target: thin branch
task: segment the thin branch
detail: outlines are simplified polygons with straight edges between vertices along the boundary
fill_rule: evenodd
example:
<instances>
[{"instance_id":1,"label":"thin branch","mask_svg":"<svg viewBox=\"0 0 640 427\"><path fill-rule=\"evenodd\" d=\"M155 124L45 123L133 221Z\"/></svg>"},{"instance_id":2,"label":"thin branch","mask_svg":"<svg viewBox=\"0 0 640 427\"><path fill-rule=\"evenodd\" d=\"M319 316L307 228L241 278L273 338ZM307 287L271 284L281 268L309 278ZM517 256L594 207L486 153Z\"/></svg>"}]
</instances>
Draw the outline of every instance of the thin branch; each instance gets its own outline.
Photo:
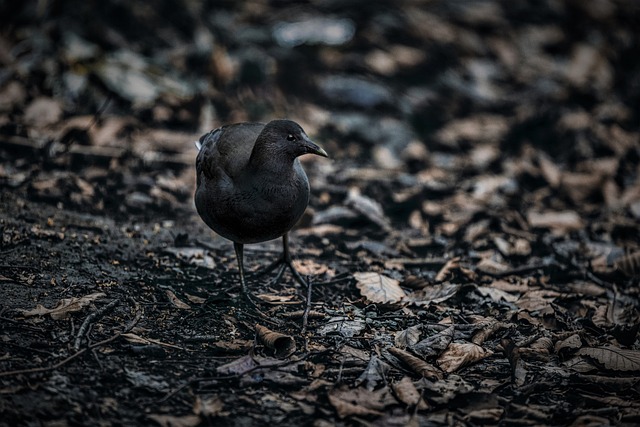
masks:
<instances>
[{"instance_id":1,"label":"thin branch","mask_svg":"<svg viewBox=\"0 0 640 427\"><path fill-rule=\"evenodd\" d=\"M98 310L92 313L85 319L80 328L76 337L74 345L74 350L78 351L80 347L82 339L87 332L89 325L97 318L102 316L120 303L120 300L116 299L108 304L102 307Z\"/></svg>"}]
</instances>

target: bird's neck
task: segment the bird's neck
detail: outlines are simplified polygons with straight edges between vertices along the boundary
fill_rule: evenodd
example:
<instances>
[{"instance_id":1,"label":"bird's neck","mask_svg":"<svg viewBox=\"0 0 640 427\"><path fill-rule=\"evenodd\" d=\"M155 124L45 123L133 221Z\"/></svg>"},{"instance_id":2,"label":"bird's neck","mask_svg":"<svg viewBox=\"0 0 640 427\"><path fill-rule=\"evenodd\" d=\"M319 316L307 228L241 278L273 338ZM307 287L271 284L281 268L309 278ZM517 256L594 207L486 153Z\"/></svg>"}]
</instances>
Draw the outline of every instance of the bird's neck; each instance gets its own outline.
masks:
<instances>
[{"instance_id":1,"label":"bird's neck","mask_svg":"<svg viewBox=\"0 0 640 427\"><path fill-rule=\"evenodd\" d=\"M272 150L268 150L257 142L252 151L247 168L252 175L264 175L271 176L277 179L284 179L294 174L294 167L295 159L285 153L275 152Z\"/></svg>"}]
</instances>

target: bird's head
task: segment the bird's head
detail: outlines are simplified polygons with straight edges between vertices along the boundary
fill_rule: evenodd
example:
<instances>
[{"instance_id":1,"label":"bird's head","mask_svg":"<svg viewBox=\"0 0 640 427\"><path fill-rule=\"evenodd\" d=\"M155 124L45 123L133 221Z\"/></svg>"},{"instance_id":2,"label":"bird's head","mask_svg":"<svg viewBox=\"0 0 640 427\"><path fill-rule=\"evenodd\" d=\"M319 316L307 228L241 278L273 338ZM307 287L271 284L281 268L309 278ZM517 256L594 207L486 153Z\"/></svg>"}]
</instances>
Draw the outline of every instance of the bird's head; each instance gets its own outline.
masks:
<instances>
[{"instance_id":1,"label":"bird's head","mask_svg":"<svg viewBox=\"0 0 640 427\"><path fill-rule=\"evenodd\" d=\"M309 138L300 125L293 121L289 120L274 120L266 124L258 138L266 149L276 155L286 155L293 159L304 154L313 154L328 158L326 151L316 144Z\"/></svg>"}]
</instances>

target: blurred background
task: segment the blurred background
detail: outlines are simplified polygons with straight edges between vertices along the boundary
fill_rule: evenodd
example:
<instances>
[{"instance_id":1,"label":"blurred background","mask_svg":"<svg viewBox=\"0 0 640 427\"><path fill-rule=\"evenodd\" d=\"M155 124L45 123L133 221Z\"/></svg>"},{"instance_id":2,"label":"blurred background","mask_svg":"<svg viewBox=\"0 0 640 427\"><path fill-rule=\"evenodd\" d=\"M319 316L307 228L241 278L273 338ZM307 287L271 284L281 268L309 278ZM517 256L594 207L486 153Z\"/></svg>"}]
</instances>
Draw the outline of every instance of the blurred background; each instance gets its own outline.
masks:
<instances>
[{"instance_id":1,"label":"blurred background","mask_svg":"<svg viewBox=\"0 0 640 427\"><path fill-rule=\"evenodd\" d=\"M337 172L363 166L406 173L422 182L439 180L454 183L480 173L516 175L518 185L568 187L568 200L579 206L587 201L625 209L638 219L638 131L640 120L640 4L634 0L452 1L422 0L386 1L335 0L285 1L212 1L160 0L148 2L35 0L0 4L0 41L0 182L10 187L27 187L32 197L100 211L106 208L118 213L184 203L191 197L195 151L191 142L207 130L230 122L287 117L297 121L329 152L334 162L319 174L330 178ZM376 187L368 191L375 199L391 199ZM392 187L403 189L402 179ZM132 196L131 187L141 190Z\"/></svg>"}]
</instances>

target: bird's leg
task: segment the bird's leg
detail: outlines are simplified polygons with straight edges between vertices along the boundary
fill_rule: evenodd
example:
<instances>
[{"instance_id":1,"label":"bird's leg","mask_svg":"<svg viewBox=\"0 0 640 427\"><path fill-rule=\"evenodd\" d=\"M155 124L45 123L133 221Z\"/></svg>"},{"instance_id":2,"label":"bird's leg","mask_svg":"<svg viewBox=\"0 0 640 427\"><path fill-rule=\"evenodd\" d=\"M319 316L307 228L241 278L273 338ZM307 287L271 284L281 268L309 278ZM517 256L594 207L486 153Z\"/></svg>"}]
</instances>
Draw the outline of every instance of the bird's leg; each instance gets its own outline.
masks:
<instances>
[{"instance_id":1,"label":"bird's leg","mask_svg":"<svg viewBox=\"0 0 640 427\"><path fill-rule=\"evenodd\" d=\"M244 273L243 256L243 244L241 243L234 242L234 247L237 259L239 270L241 285L242 290L243 294L248 295L248 291L247 287Z\"/></svg>"},{"instance_id":2,"label":"bird's leg","mask_svg":"<svg viewBox=\"0 0 640 427\"><path fill-rule=\"evenodd\" d=\"M292 260L289 249L288 240L288 233L283 235L283 267L280 273L279 271L279 276L281 276L285 266L288 266L291 271L293 276L300 284L304 286L308 286L307 282L304 280L297 270L293 266Z\"/></svg>"},{"instance_id":3,"label":"bird's leg","mask_svg":"<svg viewBox=\"0 0 640 427\"><path fill-rule=\"evenodd\" d=\"M288 243L288 233L283 235L283 254L277 259L259 272L258 274L261 275L267 274L277 268L277 273L270 283L274 284L280 281L287 266L291 271L294 279L302 285L307 286L306 282L293 266Z\"/></svg>"},{"instance_id":4,"label":"bird's leg","mask_svg":"<svg viewBox=\"0 0 640 427\"><path fill-rule=\"evenodd\" d=\"M242 291L243 295L249 304L255 311L258 315L266 319L270 318L262 312L258 307L253 297L249 291L247 286L244 272L243 253L243 244L234 242L234 247L237 259L239 270Z\"/></svg>"}]
</instances>

